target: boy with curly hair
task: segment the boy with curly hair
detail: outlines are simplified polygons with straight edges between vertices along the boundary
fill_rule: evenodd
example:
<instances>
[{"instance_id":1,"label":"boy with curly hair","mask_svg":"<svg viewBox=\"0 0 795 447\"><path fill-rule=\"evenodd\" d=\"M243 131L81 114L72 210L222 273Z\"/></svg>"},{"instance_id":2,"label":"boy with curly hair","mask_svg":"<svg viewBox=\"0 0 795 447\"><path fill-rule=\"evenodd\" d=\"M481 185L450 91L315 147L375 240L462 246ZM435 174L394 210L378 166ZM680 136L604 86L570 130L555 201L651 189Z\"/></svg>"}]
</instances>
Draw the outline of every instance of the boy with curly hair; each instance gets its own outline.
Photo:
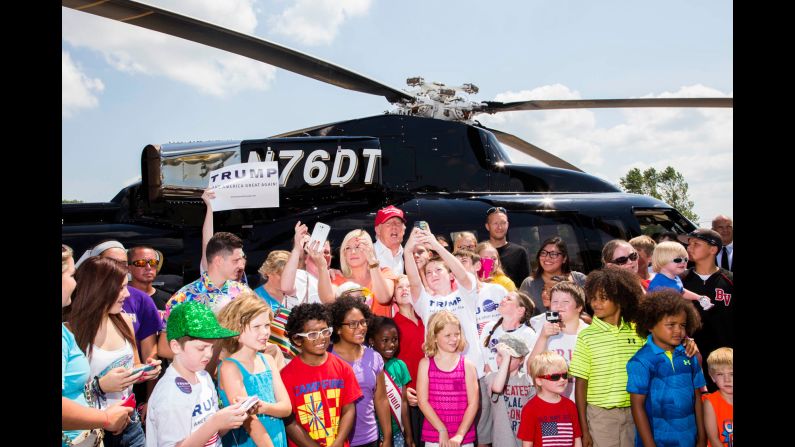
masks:
<instances>
[{"instance_id":1,"label":"boy with curly hair","mask_svg":"<svg viewBox=\"0 0 795 447\"><path fill-rule=\"evenodd\" d=\"M635 428L631 417L629 396L625 390L627 382L626 363L641 347L644 340L636 334L634 323L639 300L644 294L635 273L624 269L604 268L588 273L585 284L585 295L594 312L593 320L590 326L579 332L569 368L570 374L575 377L575 394L583 446L611 445L625 447L631 445L635 436Z\"/></svg>"},{"instance_id":2,"label":"boy with curly hair","mask_svg":"<svg viewBox=\"0 0 795 447\"><path fill-rule=\"evenodd\" d=\"M289 439L290 447L301 445L318 445L324 447L349 447L348 437L353 427L355 419L355 401L363 395L353 370L347 363L335 356L328 353L329 339L333 331L332 320L326 308L320 303L308 303L299 305L293 308L287 322L285 330L293 345L300 349L300 354L281 370L281 376L292 404L293 416L285 419L285 429Z\"/></svg>"},{"instance_id":3,"label":"boy with curly hair","mask_svg":"<svg viewBox=\"0 0 795 447\"><path fill-rule=\"evenodd\" d=\"M682 341L701 326L699 314L691 303L681 299L681 295L673 289L662 289L648 294L638 307L636 330L639 336L646 338L646 343L628 362L626 368L628 379L626 391L630 393L631 409L637 432L635 446L651 445L692 446L704 444L705 438L700 388L707 385L697 357L687 357Z\"/></svg>"}]
</instances>

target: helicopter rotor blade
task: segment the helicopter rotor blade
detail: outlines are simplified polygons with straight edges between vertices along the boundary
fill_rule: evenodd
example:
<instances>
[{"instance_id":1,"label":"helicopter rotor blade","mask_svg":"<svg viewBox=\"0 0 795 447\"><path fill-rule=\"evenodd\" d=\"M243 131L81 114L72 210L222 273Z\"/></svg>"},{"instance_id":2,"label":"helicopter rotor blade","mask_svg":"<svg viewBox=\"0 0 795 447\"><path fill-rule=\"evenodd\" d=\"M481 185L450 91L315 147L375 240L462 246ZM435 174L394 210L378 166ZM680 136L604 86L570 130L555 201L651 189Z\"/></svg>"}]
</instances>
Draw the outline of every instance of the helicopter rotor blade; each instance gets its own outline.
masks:
<instances>
[{"instance_id":1,"label":"helicopter rotor blade","mask_svg":"<svg viewBox=\"0 0 795 447\"><path fill-rule=\"evenodd\" d=\"M561 168L582 172L583 170L564 160L512 134L480 125L483 128L493 133L500 142L518 150L523 153L528 155L552 167Z\"/></svg>"},{"instance_id":2,"label":"helicopter rotor blade","mask_svg":"<svg viewBox=\"0 0 795 447\"><path fill-rule=\"evenodd\" d=\"M89 13L189 40L263 62L286 70L343 88L384 97L391 103L414 101L414 96L344 68L309 55L256 37L227 29L213 24L149 5L129 0L62 0L62 6Z\"/></svg>"},{"instance_id":3,"label":"helicopter rotor blade","mask_svg":"<svg viewBox=\"0 0 795 447\"><path fill-rule=\"evenodd\" d=\"M484 101L485 106L478 112L494 114L498 112L530 110L574 109L589 108L627 108L650 107L697 107L720 108L733 107L733 98L636 98L634 99L602 99L590 100L586 99L566 100L534 100L511 102L506 103L493 101Z\"/></svg>"}]
</instances>

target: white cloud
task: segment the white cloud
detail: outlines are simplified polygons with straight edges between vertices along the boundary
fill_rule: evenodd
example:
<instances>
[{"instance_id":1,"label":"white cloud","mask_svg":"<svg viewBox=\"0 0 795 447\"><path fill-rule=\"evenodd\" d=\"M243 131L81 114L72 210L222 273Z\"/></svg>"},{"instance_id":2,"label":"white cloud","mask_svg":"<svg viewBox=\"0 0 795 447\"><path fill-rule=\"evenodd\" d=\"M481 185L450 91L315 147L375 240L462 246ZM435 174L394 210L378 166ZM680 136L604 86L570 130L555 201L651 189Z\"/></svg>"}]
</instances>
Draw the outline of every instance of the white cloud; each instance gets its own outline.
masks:
<instances>
[{"instance_id":1,"label":"white cloud","mask_svg":"<svg viewBox=\"0 0 795 447\"><path fill-rule=\"evenodd\" d=\"M612 125L599 125L600 112L585 109L570 110L510 112L493 115L480 115L476 118L487 126L514 134L568 161L586 171L615 184L632 167L662 169L670 165L683 174L689 185L690 198L696 203L695 211L703 219L722 213L732 214L733 171L733 109L703 108L640 108L636 109L619 109L624 122ZM515 101L533 99L580 99L580 93L559 84L518 92L506 92L495 96L497 101ZM683 86L677 91L646 95L643 97L725 97L733 95L701 85ZM526 163L529 157L511 149L515 162Z\"/></svg>"},{"instance_id":2,"label":"white cloud","mask_svg":"<svg viewBox=\"0 0 795 447\"><path fill-rule=\"evenodd\" d=\"M101 93L104 89L104 85L99 78L91 78L85 75L80 69L72 60L70 54L62 50L62 118L68 118L74 115L78 110L94 108L98 106L98 99L95 93Z\"/></svg>"},{"instance_id":3,"label":"white cloud","mask_svg":"<svg viewBox=\"0 0 795 447\"><path fill-rule=\"evenodd\" d=\"M221 97L247 90L266 90L274 77L275 68L266 64L182 39L62 7L63 39L72 46L89 48L101 53L109 64L123 72L153 76L163 76L192 86L206 94ZM174 5L179 5L179 12L248 34L253 34L257 22L252 0L229 0L221 2L210 0L183 2L161 0L150 3L165 9L174 9Z\"/></svg>"},{"instance_id":4,"label":"white cloud","mask_svg":"<svg viewBox=\"0 0 795 447\"><path fill-rule=\"evenodd\" d=\"M272 30L276 34L288 37L306 45L328 45L334 40L340 27L344 21L350 18L365 16L368 12L371 4L371 0L295 0L293 5L289 7L279 14L270 16L267 21Z\"/></svg>"}]
</instances>

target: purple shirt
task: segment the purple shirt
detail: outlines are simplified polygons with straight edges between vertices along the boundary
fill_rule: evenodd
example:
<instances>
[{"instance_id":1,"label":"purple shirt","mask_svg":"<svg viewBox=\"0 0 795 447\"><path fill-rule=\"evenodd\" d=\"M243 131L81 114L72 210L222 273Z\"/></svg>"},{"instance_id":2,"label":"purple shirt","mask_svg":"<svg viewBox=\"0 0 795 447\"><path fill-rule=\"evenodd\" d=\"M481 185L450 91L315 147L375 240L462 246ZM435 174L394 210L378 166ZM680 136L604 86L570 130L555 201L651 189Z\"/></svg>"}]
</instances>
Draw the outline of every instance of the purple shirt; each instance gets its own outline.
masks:
<instances>
[{"instance_id":1,"label":"purple shirt","mask_svg":"<svg viewBox=\"0 0 795 447\"><path fill-rule=\"evenodd\" d=\"M383 371L384 363L382 356L371 348L365 347L363 356L353 363L349 363L334 352L332 347L331 352L351 366L363 394L360 398L355 401L356 417L354 426L349 437L351 446L356 446L373 442L378 439L378 426L374 406L374 396L376 385L376 376Z\"/></svg>"},{"instance_id":2,"label":"purple shirt","mask_svg":"<svg viewBox=\"0 0 795 447\"><path fill-rule=\"evenodd\" d=\"M164 329L163 321L152 299L147 293L128 285L127 288L131 295L123 302L122 311L130 316L132 320L135 337L138 342L138 348L140 353L140 341ZM146 361L146 359L141 359L141 361Z\"/></svg>"}]
</instances>

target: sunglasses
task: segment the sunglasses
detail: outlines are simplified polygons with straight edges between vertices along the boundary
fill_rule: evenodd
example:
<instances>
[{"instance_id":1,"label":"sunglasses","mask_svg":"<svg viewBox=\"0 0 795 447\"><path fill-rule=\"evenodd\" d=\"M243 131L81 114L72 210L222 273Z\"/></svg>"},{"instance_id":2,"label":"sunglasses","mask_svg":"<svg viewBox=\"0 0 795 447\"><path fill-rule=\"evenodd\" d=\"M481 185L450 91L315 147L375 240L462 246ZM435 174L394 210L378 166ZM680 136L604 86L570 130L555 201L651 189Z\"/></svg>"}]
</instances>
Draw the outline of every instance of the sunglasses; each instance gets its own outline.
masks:
<instances>
[{"instance_id":1,"label":"sunglasses","mask_svg":"<svg viewBox=\"0 0 795 447\"><path fill-rule=\"evenodd\" d=\"M155 259L148 259L150 260L143 259L139 259L131 262L129 264L134 266L137 267L142 268L146 266L148 264L150 267L155 268L159 262Z\"/></svg>"},{"instance_id":2,"label":"sunglasses","mask_svg":"<svg viewBox=\"0 0 795 447\"><path fill-rule=\"evenodd\" d=\"M324 329L319 331L314 331L306 333L297 333L294 335L304 337L309 340L317 340L320 336L327 337L331 335L333 331L333 327L328 327Z\"/></svg>"},{"instance_id":3,"label":"sunglasses","mask_svg":"<svg viewBox=\"0 0 795 447\"><path fill-rule=\"evenodd\" d=\"M671 262L678 264L681 263L686 263L688 262L688 258L683 258L677 257L679 258L674 258Z\"/></svg>"},{"instance_id":4,"label":"sunglasses","mask_svg":"<svg viewBox=\"0 0 795 447\"><path fill-rule=\"evenodd\" d=\"M496 212L499 212L507 215L507 210L503 207L492 207L487 210L487 216Z\"/></svg>"},{"instance_id":5,"label":"sunglasses","mask_svg":"<svg viewBox=\"0 0 795 447\"><path fill-rule=\"evenodd\" d=\"M562 372L564 373L559 373L543 375L537 376L537 378L542 378L547 380L556 381L560 380L561 379L568 379L569 376L567 372Z\"/></svg>"},{"instance_id":6,"label":"sunglasses","mask_svg":"<svg viewBox=\"0 0 795 447\"><path fill-rule=\"evenodd\" d=\"M635 261L638 259L638 255L636 251L630 254L630 255L617 258L609 262L618 265L623 265L630 261Z\"/></svg>"}]
</instances>

